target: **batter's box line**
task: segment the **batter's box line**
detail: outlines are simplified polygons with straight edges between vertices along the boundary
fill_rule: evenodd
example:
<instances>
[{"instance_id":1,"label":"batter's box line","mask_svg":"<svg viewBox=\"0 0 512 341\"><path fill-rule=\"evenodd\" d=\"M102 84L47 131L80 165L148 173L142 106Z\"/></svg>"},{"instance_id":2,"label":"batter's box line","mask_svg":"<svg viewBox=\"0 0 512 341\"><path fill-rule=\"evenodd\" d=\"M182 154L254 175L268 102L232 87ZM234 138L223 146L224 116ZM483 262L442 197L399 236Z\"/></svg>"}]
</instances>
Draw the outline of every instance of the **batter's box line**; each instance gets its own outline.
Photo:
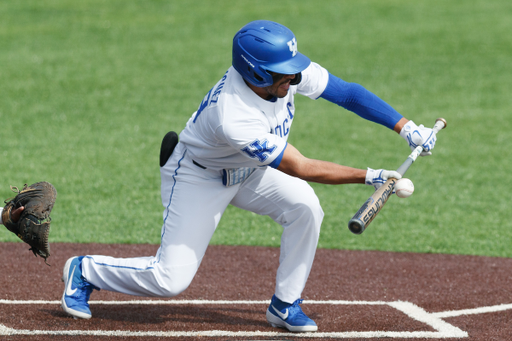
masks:
<instances>
[{"instance_id":1,"label":"batter's box line","mask_svg":"<svg viewBox=\"0 0 512 341\"><path fill-rule=\"evenodd\" d=\"M39 330L23 330L10 328L0 323L0 335L67 335L72 336L81 335L86 336L149 337L290 337L313 338L375 338L382 337L405 338L461 338L468 337L468 333L446 322L442 318L507 310L512 309L512 304L485 307L455 311L429 313L412 303L403 301L386 302L380 301L319 301L311 300L303 303L310 304L353 305L387 305L400 311L413 319L431 326L437 332L403 332L385 331L363 332L333 332L301 333L266 332L247 332L243 331L235 332L214 330L193 332L177 331L158 331L148 332L89 330L71 330L61 331ZM133 301L90 301L89 304L122 305L138 305L142 304L153 305L159 305L179 304L183 305L198 304L206 305L239 304L269 304L270 301L235 301L221 300L217 301L203 300L135 300ZM53 301L33 300L29 301L13 300L0 300L0 304L12 305L31 304L60 304L60 301Z\"/></svg>"}]
</instances>

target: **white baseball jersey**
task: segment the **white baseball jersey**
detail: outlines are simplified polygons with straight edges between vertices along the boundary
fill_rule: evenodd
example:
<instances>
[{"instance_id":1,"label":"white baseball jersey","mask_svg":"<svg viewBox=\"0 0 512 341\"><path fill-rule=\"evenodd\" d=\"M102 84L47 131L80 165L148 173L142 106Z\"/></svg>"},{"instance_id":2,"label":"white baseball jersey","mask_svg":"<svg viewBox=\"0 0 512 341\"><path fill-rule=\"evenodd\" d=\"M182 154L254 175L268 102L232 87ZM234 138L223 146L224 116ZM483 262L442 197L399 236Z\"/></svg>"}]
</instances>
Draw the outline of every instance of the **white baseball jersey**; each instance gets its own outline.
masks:
<instances>
[{"instance_id":1,"label":"white baseball jersey","mask_svg":"<svg viewBox=\"0 0 512 341\"><path fill-rule=\"evenodd\" d=\"M180 135L180 141L166 164L160 168L162 203L164 207L160 249L154 257L116 258L99 255L87 255L82 261L82 273L87 281L99 288L134 295L168 297L177 295L188 287L200 265L209 243L226 208L230 205L262 215L266 215L282 226L281 246L275 293L282 301L291 303L300 297L312 267L324 213L315 192L307 182L274 169L285 148L295 114L294 95L298 93L316 99L323 93L328 81L328 72L317 64L312 63L303 73L300 85L290 87L286 97L272 101L263 100L250 89L236 70L232 66L220 81L209 92ZM256 168L243 180L228 186L223 185L223 169Z\"/></svg>"},{"instance_id":2,"label":"white baseball jersey","mask_svg":"<svg viewBox=\"0 0 512 341\"><path fill-rule=\"evenodd\" d=\"M261 98L248 87L241 76L234 68L230 67L224 76L208 93L204 98L200 106L187 123L186 128L180 133L180 141L185 144L192 158L202 165L210 169L217 169L264 166L270 165L284 150L288 138L295 113L294 97L296 93L315 99L321 95L327 85L329 75L327 70L315 63L311 63L309 67L302 72L302 81L297 86L290 86L288 93L284 98L268 101Z\"/></svg>"}]
</instances>

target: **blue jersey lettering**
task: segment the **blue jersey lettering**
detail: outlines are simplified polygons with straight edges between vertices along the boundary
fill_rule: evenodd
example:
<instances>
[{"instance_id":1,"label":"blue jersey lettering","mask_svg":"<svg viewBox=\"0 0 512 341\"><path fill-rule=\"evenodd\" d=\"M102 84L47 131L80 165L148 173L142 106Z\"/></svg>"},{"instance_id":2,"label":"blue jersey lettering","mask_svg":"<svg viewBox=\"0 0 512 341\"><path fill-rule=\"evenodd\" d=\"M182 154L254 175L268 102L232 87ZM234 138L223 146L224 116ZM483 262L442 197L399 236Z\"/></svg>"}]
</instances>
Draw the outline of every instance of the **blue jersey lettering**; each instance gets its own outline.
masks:
<instances>
[{"instance_id":1,"label":"blue jersey lettering","mask_svg":"<svg viewBox=\"0 0 512 341\"><path fill-rule=\"evenodd\" d=\"M225 81L227 77L227 71L226 73L221 80L221 81L215 90L212 96L210 103L216 103L225 83Z\"/></svg>"},{"instance_id":2,"label":"blue jersey lettering","mask_svg":"<svg viewBox=\"0 0 512 341\"><path fill-rule=\"evenodd\" d=\"M283 124L284 136L288 135L290 128L289 130L288 123L288 119L285 119L283 122Z\"/></svg>"},{"instance_id":3,"label":"blue jersey lettering","mask_svg":"<svg viewBox=\"0 0 512 341\"><path fill-rule=\"evenodd\" d=\"M268 157L268 156L274 152L277 147L277 146L273 145L275 146L268 147L268 142L266 139L261 142L258 139L253 142L248 146L242 149L243 153L244 152L252 158L257 158L260 162L264 162Z\"/></svg>"},{"instance_id":4,"label":"blue jersey lettering","mask_svg":"<svg viewBox=\"0 0 512 341\"><path fill-rule=\"evenodd\" d=\"M228 71L225 74L216 88L212 88L204 98L200 105L198 109L195 117L193 121L193 123L195 123L197 119L202 112L209 104L217 102L226 80Z\"/></svg>"},{"instance_id":5,"label":"blue jersey lettering","mask_svg":"<svg viewBox=\"0 0 512 341\"><path fill-rule=\"evenodd\" d=\"M193 123L195 123L197 119L204 109L208 106L211 92L212 92L213 88L207 93L200 105L198 109L195 117L193 121Z\"/></svg>"},{"instance_id":6,"label":"blue jersey lettering","mask_svg":"<svg viewBox=\"0 0 512 341\"><path fill-rule=\"evenodd\" d=\"M280 125L279 125L275 127L274 130L274 135L277 135L281 137L283 136L282 133L282 129Z\"/></svg>"},{"instance_id":7,"label":"blue jersey lettering","mask_svg":"<svg viewBox=\"0 0 512 341\"><path fill-rule=\"evenodd\" d=\"M289 109L293 106L292 105L289 101L287 104L287 107L290 119L293 119L294 117L294 116L291 110Z\"/></svg>"}]
</instances>

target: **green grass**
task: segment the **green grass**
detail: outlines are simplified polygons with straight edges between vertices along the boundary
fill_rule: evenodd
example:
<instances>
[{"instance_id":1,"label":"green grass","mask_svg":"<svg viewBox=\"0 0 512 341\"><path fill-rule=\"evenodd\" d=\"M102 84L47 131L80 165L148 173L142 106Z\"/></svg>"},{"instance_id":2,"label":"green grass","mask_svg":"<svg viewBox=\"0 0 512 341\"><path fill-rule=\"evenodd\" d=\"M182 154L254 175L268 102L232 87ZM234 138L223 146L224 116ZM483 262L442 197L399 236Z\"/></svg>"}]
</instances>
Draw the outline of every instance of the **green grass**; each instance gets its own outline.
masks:
<instances>
[{"instance_id":1,"label":"green grass","mask_svg":"<svg viewBox=\"0 0 512 341\"><path fill-rule=\"evenodd\" d=\"M512 217L509 179L511 142L512 74L510 67L512 20L512 2L464 0L458 1L261 1L257 3L246 1L23 1L5 0L0 3L0 102L2 174L0 198L12 197L9 187L44 180L53 183L59 192L53 215L51 242L159 243L162 215L158 161L160 140L168 130L181 130L206 93L231 64L231 41L235 32L248 21L263 18L280 22L291 28L297 36L300 51L346 81L361 83L418 124L432 125L437 117L446 117L449 127L440 133L433 157L420 158L406 175L416 184L415 194L408 199L392 198L366 232L358 236L349 233L347 222L372 191L365 185L331 186L312 184L326 212L319 247L332 248L469 254L512 257ZM296 118L290 140L306 156L363 168L397 168L410 151L403 140L394 133L327 102L298 98ZM229 207L211 243L278 246L281 228L269 219ZM0 241L16 241L16 236L0 228Z\"/></svg>"}]
</instances>

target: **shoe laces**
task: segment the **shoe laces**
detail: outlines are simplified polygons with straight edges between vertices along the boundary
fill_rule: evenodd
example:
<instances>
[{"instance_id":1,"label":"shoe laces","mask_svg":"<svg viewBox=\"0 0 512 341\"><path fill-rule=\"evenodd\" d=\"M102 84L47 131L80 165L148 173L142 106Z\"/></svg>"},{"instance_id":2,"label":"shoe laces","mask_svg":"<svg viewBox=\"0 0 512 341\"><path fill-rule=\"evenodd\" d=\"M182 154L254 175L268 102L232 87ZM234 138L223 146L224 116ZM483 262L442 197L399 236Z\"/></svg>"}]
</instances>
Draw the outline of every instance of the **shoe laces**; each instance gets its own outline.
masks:
<instances>
[{"instance_id":1,"label":"shoe laces","mask_svg":"<svg viewBox=\"0 0 512 341\"><path fill-rule=\"evenodd\" d=\"M85 296L86 302L88 302L90 298L90 296L94 288L91 286L87 286L83 289L85 289Z\"/></svg>"},{"instance_id":2,"label":"shoe laces","mask_svg":"<svg viewBox=\"0 0 512 341\"><path fill-rule=\"evenodd\" d=\"M290 313L305 315L302 310L300 306L298 305L301 304L303 301L303 299L297 299L290 307L289 309Z\"/></svg>"},{"instance_id":3,"label":"shoe laces","mask_svg":"<svg viewBox=\"0 0 512 341\"><path fill-rule=\"evenodd\" d=\"M84 295L86 300L87 303L93 290L101 290L89 282L88 283L82 275L81 278L80 276L81 281L80 285L78 287L80 288Z\"/></svg>"}]
</instances>

